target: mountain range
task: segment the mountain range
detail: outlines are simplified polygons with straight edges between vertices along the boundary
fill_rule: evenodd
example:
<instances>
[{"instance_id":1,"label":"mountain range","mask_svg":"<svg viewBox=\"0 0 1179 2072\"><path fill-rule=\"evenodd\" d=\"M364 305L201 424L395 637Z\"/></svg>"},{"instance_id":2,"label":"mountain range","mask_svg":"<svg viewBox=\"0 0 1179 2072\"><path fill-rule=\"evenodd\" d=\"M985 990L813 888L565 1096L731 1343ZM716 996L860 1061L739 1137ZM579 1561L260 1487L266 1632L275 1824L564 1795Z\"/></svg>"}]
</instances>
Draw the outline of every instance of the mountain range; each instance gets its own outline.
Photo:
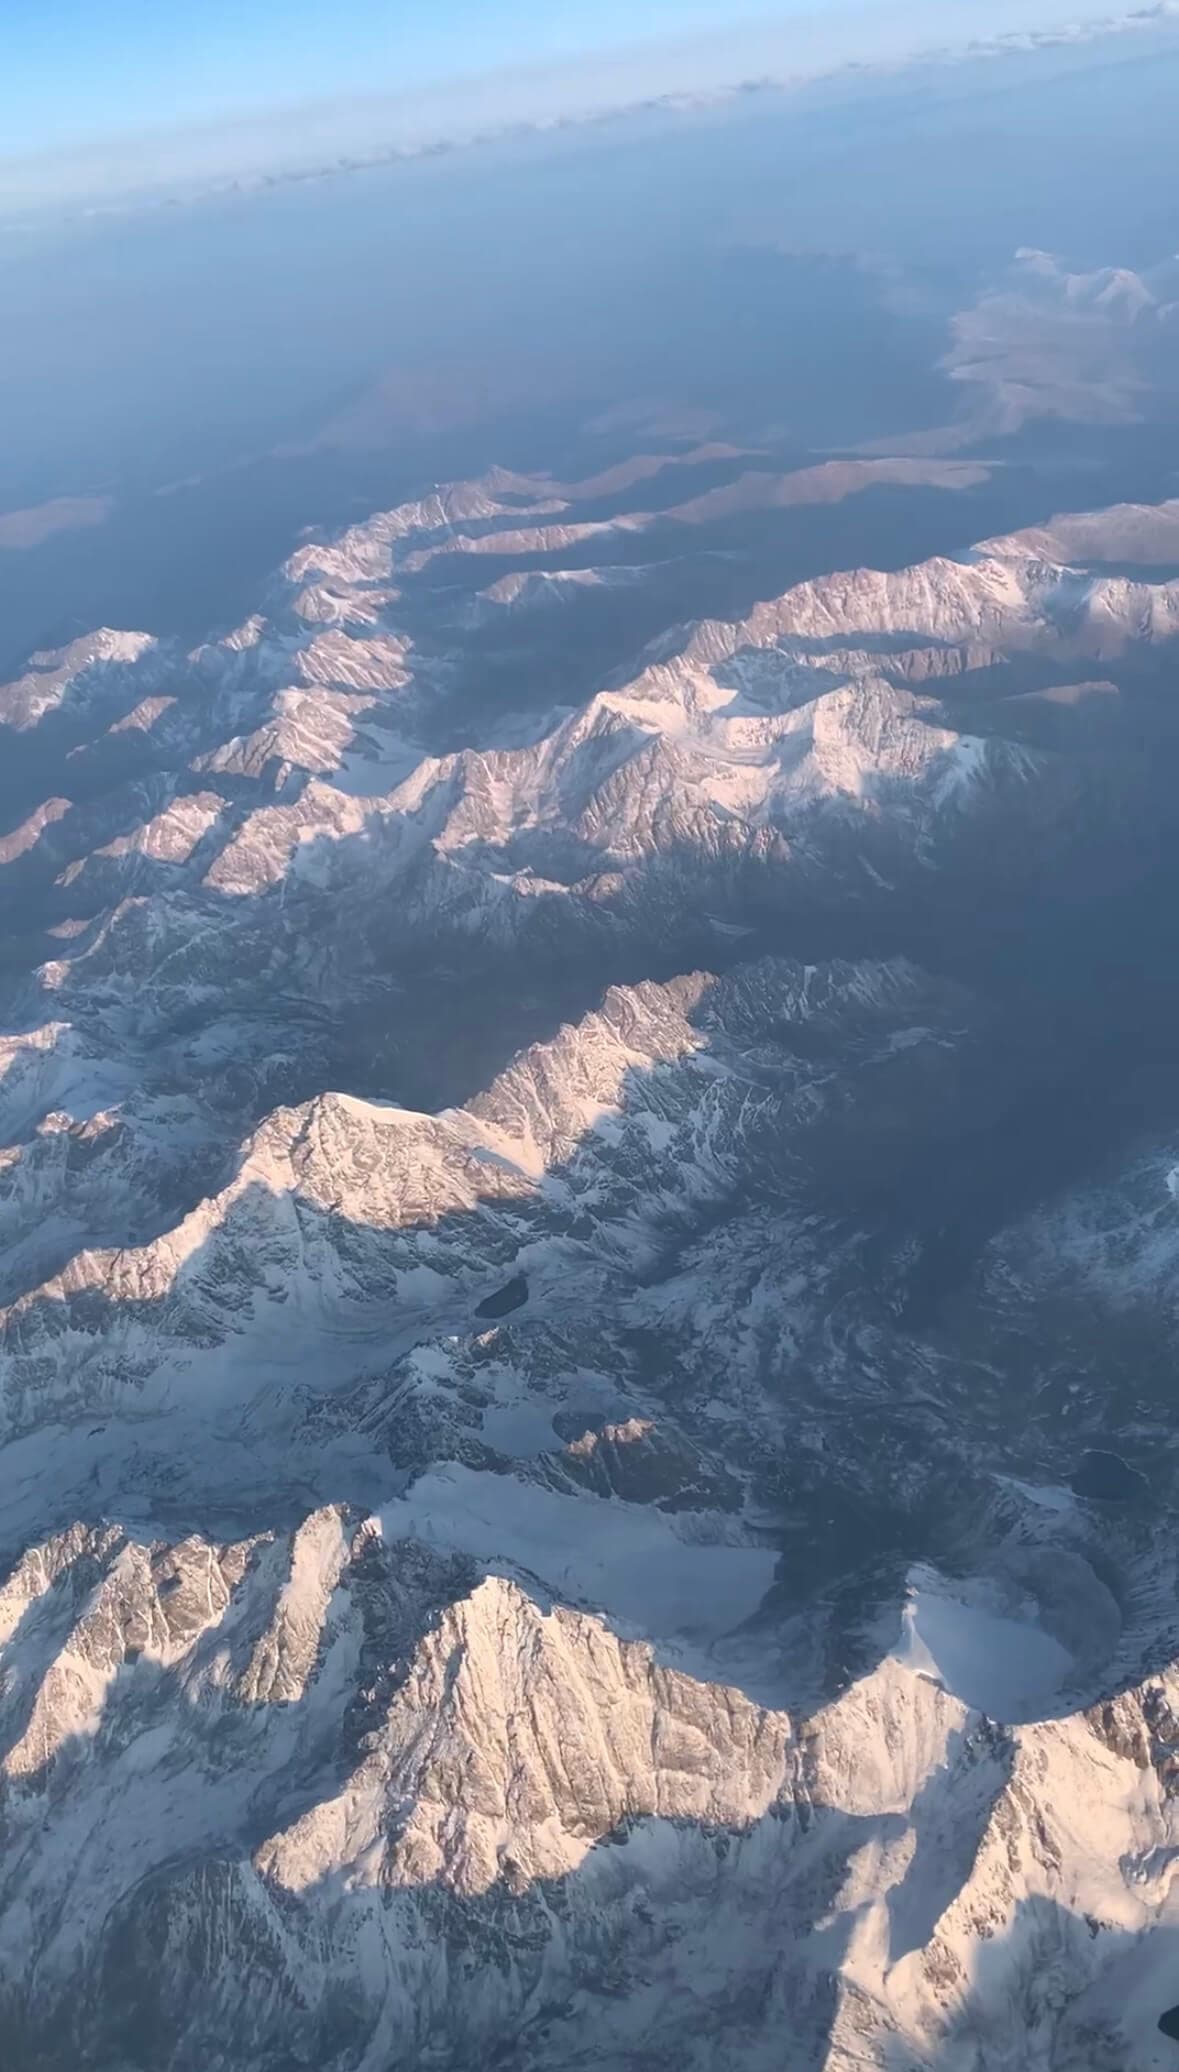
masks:
<instances>
[{"instance_id":1,"label":"mountain range","mask_svg":"<svg viewBox=\"0 0 1179 2072\"><path fill-rule=\"evenodd\" d=\"M386 2067L782 2067L1143 2072L1170 2062L1158 2019L1179 1996L1175 1866L1179 1675L1173 1397L1179 1221L1174 888L1179 501L1067 514L899 567L830 572L723 612L748 515L899 496L958 505L1000 464L874 456L779 470L754 451L670 445L578 482L496 470L301 543L241 627L196 646L106 629L37 657L3 691L0 1376L0 2019L21 2072L385 2072Z\"/></svg>"}]
</instances>

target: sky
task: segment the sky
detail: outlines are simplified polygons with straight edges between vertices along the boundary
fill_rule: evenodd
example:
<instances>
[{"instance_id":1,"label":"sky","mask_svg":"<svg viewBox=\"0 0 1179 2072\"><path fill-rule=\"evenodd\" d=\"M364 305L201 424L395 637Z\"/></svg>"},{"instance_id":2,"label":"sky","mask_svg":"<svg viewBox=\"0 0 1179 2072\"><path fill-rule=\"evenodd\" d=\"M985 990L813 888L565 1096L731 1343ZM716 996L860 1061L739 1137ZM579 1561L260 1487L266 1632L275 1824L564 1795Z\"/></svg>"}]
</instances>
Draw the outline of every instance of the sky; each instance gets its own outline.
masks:
<instances>
[{"instance_id":1,"label":"sky","mask_svg":"<svg viewBox=\"0 0 1179 2072\"><path fill-rule=\"evenodd\" d=\"M722 28L736 11L723 0L347 0L333 7L320 0L52 0L4 0L3 150L13 156L103 133L154 127L162 119L208 119L254 107L378 89L396 92L439 81L528 65L542 66L591 51Z\"/></svg>"},{"instance_id":2,"label":"sky","mask_svg":"<svg viewBox=\"0 0 1179 2072\"><path fill-rule=\"evenodd\" d=\"M761 71L817 70L855 57L876 60L942 41L1054 24L1098 11L1090 0L768 0L523 0L187 0L3 0L3 56L0 74L0 200L119 190L152 182L288 163L299 154L362 152L400 126L410 141L505 120L531 119L655 94L729 84Z\"/></svg>"}]
</instances>

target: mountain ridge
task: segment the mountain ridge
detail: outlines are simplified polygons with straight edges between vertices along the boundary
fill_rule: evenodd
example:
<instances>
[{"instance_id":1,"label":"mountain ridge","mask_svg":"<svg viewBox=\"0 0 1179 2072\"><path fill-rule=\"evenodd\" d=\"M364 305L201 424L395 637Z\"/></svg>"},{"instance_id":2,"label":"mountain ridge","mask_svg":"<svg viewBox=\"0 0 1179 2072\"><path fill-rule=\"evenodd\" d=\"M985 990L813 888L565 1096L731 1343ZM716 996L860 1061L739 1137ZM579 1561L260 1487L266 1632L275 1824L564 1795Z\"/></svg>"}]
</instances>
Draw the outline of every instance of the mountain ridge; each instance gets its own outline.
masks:
<instances>
[{"instance_id":1,"label":"mountain ridge","mask_svg":"<svg viewBox=\"0 0 1179 2072\"><path fill-rule=\"evenodd\" d=\"M531 607L513 613L507 691L491 692L503 611L476 611L458 538L537 486L495 473L301 547L240 631L197 648L104 634L37 662L0 701L20 786L0 867L8 917L0 1062L0 1386L8 1477L0 1599L0 2010L27 2063L130 2072L142 2066L461 2066L497 2050L526 2067L741 2062L900 2070L1041 2061L1088 2072L1151 2072L1178 1924L1170 1881L1179 1656L1168 1426L1179 1147L1169 1100L1166 910L1145 898L1171 859L1172 504L1073 515L897 570L854 570L794 584L736 617L681 621L582 688L560 677ZM1158 1023L1139 1047L1101 1011L1111 972ZM576 583L584 626L656 578L626 563L627 583ZM1131 1495L1081 1495L1085 1458L1117 1451ZM1034 1011L1043 957L1054 957L1061 1004Z\"/></svg>"}]
</instances>

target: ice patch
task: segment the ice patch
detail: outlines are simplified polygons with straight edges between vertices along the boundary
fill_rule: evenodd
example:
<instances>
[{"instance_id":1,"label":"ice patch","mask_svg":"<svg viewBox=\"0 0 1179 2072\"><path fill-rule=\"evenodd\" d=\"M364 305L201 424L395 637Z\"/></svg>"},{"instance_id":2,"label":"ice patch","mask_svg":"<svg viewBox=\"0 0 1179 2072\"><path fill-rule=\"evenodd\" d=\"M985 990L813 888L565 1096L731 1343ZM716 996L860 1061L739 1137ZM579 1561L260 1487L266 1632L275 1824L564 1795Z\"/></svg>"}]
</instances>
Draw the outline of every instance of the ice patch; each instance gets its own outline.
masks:
<instances>
[{"instance_id":1,"label":"ice patch","mask_svg":"<svg viewBox=\"0 0 1179 2072\"><path fill-rule=\"evenodd\" d=\"M601 1498L567 1496L500 1475L454 1466L430 1470L380 1515L381 1530L388 1540L410 1538L475 1557L493 1572L520 1570L571 1604L593 1611L653 1641L677 1638L708 1648L728 1635L757 1609L774 1579L776 1555L769 1549L691 1543L680 1538L665 1514Z\"/></svg>"},{"instance_id":2,"label":"ice patch","mask_svg":"<svg viewBox=\"0 0 1179 2072\"><path fill-rule=\"evenodd\" d=\"M911 1572L897 1658L915 1674L928 1676L969 1707L1005 1724L1030 1719L1051 1707L1074 1666L1071 1655L1033 1619L1026 1621L952 1593L949 1585L930 1571L919 1569Z\"/></svg>"},{"instance_id":3,"label":"ice patch","mask_svg":"<svg viewBox=\"0 0 1179 2072\"><path fill-rule=\"evenodd\" d=\"M1039 1508L1059 1513L1075 1510L1077 1501L1073 1493L1064 1486L1032 1484L1015 1477L996 1475L995 1480L1001 1486L1016 1492Z\"/></svg>"}]
</instances>

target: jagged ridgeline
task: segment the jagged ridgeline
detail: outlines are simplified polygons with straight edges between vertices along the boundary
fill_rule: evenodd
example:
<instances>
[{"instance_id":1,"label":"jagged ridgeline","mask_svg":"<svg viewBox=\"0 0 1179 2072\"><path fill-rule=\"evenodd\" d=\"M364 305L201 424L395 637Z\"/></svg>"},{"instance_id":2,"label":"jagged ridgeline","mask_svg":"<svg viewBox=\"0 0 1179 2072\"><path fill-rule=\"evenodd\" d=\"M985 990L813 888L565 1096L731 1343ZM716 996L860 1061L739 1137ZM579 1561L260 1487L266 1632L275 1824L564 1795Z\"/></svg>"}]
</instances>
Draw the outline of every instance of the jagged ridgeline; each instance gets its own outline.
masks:
<instances>
[{"instance_id":1,"label":"jagged ridgeline","mask_svg":"<svg viewBox=\"0 0 1179 2072\"><path fill-rule=\"evenodd\" d=\"M37 659L0 695L7 829L0 851L5 1017L1 1041L0 2024L18 2072L466 2072L469 2067L1011 2068L1148 2072L1171 2052L1179 1922L1171 1897L1179 1691L1179 1574L1171 1451L1179 1226L1175 868L1179 505L1127 506L991 535L968 553L763 587L738 574L746 519L893 496L961 505L997 494L988 465L879 458L776 470L754 455L680 444L576 481L496 471L302 545L238 631L193 649L107 631Z\"/></svg>"}]
</instances>

